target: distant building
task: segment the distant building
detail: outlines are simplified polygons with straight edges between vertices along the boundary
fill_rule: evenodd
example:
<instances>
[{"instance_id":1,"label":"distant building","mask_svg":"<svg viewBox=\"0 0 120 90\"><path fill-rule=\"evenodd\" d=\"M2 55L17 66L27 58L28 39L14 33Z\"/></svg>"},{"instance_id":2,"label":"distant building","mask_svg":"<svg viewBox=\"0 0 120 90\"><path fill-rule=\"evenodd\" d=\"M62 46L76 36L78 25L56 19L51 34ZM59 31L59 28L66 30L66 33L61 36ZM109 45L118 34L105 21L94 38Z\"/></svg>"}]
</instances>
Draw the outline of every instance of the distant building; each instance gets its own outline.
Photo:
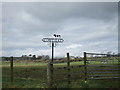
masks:
<instances>
[{"instance_id":1,"label":"distant building","mask_svg":"<svg viewBox=\"0 0 120 90\"><path fill-rule=\"evenodd\" d=\"M75 56L70 56L70 59L75 59Z\"/></svg>"},{"instance_id":2,"label":"distant building","mask_svg":"<svg viewBox=\"0 0 120 90\"><path fill-rule=\"evenodd\" d=\"M50 59L49 55L40 55L42 56L37 56L36 59L45 60L49 60Z\"/></svg>"}]
</instances>

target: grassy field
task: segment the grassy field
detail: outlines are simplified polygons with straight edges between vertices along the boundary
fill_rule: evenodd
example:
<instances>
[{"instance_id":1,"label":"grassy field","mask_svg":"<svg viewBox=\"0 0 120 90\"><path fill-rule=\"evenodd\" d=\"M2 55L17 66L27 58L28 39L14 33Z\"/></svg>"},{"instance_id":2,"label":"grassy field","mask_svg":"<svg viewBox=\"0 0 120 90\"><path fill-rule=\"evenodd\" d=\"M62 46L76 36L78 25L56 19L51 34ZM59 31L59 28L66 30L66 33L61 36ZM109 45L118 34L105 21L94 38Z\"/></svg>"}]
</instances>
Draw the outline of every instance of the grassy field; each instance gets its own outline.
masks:
<instances>
[{"instance_id":1,"label":"grassy field","mask_svg":"<svg viewBox=\"0 0 120 90\"><path fill-rule=\"evenodd\" d=\"M28 61L20 62L14 62L14 80L11 84L10 77L10 65L9 61L5 61L3 62L2 63L2 87L5 88L48 88L47 77L47 63L37 62L26 62ZM55 82L54 85L55 88L118 88L119 81L117 80L90 80L84 81L84 78L80 78L81 79L73 80L70 85L66 82ZM54 71L54 79L57 80L67 79L67 74L65 74L67 72L68 71L64 69L62 70L58 70ZM75 68L71 69L71 72L79 71L81 72L78 74L79 73L72 75L75 77L82 76L84 77L84 73L82 72L81 71L85 69L83 68ZM68 65L65 63L60 63L62 64L55 64L54 67L60 67ZM83 62L72 62L71 65L83 65ZM100 62L97 62L93 63L93 62L90 64L100 64ZM58 74L63 74L65 75L61 76ZM115 61L114 65L118 64ZM111 62L107 64L113 64ZM108 68L107 66L106 68Z\"/></svg>"},{"instance_id":2,"label":"grassy field","mask_svg":"<svg viewBox=\"0 0 120 90\"><path fill-rule=\"evenodd\" d=\"M2 79L3 79L2 81L3 85L2 83L3 88L45 88L47 84L46 79L47 81L46 74L47 76L46 71L46 63L30 63L22 62L20 63L14 62L14 69L13 73L14 79L13 83L11 83L10 78L10 71L9 62L3 62L2 71Z\"/></svg>"}]
</instances>

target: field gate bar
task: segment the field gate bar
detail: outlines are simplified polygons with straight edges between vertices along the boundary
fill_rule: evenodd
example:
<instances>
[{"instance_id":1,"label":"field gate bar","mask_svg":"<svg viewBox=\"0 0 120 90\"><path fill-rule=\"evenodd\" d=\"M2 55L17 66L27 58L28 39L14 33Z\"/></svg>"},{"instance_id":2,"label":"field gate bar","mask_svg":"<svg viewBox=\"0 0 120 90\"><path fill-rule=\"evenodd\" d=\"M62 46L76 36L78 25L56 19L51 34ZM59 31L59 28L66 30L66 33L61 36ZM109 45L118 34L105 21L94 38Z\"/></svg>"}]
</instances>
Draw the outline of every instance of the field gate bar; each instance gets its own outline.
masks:
<instances>
[{"instance_id":1,"label":"field gate bar","mask_svg":"<svg viewBox=\"0 0 120 90\"><path fill-rule=\"evenodd\" d=\"M86 63L85 67L86 69L86 76L87 78L85 79L116 79L120 78L119 73L120 75L120 69L119 71L120 65L120 57L118 57L118 55L105 54L93 53L84 53L85 57L86 61L85 59Z\"/></svg>"}]
</instances>

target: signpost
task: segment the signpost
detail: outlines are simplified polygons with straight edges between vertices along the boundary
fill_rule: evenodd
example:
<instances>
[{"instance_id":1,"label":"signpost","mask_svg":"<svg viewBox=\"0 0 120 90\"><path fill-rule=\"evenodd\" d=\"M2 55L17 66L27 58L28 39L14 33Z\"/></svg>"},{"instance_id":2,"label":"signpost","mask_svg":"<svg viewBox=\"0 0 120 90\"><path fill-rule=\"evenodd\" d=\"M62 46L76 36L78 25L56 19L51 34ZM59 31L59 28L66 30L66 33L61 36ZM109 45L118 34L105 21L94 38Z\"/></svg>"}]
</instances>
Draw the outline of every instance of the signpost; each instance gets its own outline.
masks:
<instances>
[{"instance_id":1,"label":"signpost","mask_svg":"<svg viewBox=\"0 0 120 90\"><path fill-rule=\"evenodd\" d=\"M49 42L58 43L62 43L64 40L61 38L43 38L42 41L45 42Z\"/></svg>"},{"instance_id":2,"label":"signpost","mask_svg":"<svg viewBox=\"0 0 120 90\"><path fill-rule=\"evenodd\" d=\"M52 87L53 79L53 65L52 61L53 63L54 53L54 48L57 43L61 43L65 40L61 39L63 38L57 37L53 38L43 38L42 40L43 42L47 42L51 44L49 45L52 45L52 58L53 59L49 60L47 70L48 86L50 89ZM57 36L57 35L53 34L55 35L53 36ZM61 35L58 35L59 36Z\"/></svg>"},{"instance_id":3,"label":"signpost","mask_svg":"<svg viewBox=\"0 0 120 90\"><path fill-rule=\"evenodd\" d=\"M61 38L43 38L42 40L43 42L47 42L52 44L52 63L53 61L54 52L54 48L56 44L57 43L62 43L64 40Z\"/></svg>"}]
</instances>

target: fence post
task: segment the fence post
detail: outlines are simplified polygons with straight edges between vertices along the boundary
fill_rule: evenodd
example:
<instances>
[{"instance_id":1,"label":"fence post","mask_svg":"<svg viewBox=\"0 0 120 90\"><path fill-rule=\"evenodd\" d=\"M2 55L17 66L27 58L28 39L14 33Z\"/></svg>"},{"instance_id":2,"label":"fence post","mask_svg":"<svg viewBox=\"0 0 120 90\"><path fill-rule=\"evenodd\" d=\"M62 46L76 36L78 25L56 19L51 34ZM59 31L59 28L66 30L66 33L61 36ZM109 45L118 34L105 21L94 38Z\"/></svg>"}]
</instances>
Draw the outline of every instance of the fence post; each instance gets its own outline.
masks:
<instances>
[{"instance_id":1,"label":"fence post","mask_svg":"<svg viewBox=\"0 0 120 90\"><path fill-rule=\"evenodd\" d=\"M11 82L13 82L13 56L12 55L10 59L10 63L11 75Z\"/></svg>"},{"instance_id":2,"label":"fence post","mask_svg":"<svg viewBox=\"0 0 120 90\"><path fill-rule=\"evenodd\" d=\"M87 59L86 52L84 52L84 59L85 71L85 82L87 79L87 72L86 61Z\"/></svg>"},{"instance_id":3,"label":"fence post","mask_svg":"<svg viewBox=\"0 0 120 90\"><path fill-rule=\"evenodd\" d=\"M70 67L69 69L70 65L70 61L69 63L70 56L69 58L69 53L67 53L67 61L68 73L68 84L70 84Z\"/></svg>"},{"instance_id":4,"label":"fence post","mask_svg":"<svg viewBox=\"0 0 120 90\"><path fill-rule=\"evenodd\" d=\"M47 76L48 84L48 88L52 88L52 86L53 76L52 78L53 74L52 76L53 72L52 74L53 68L51 67L53 67L51 63L51 61L49 61L47 67Z\"/></svg>"}]
</instances>

